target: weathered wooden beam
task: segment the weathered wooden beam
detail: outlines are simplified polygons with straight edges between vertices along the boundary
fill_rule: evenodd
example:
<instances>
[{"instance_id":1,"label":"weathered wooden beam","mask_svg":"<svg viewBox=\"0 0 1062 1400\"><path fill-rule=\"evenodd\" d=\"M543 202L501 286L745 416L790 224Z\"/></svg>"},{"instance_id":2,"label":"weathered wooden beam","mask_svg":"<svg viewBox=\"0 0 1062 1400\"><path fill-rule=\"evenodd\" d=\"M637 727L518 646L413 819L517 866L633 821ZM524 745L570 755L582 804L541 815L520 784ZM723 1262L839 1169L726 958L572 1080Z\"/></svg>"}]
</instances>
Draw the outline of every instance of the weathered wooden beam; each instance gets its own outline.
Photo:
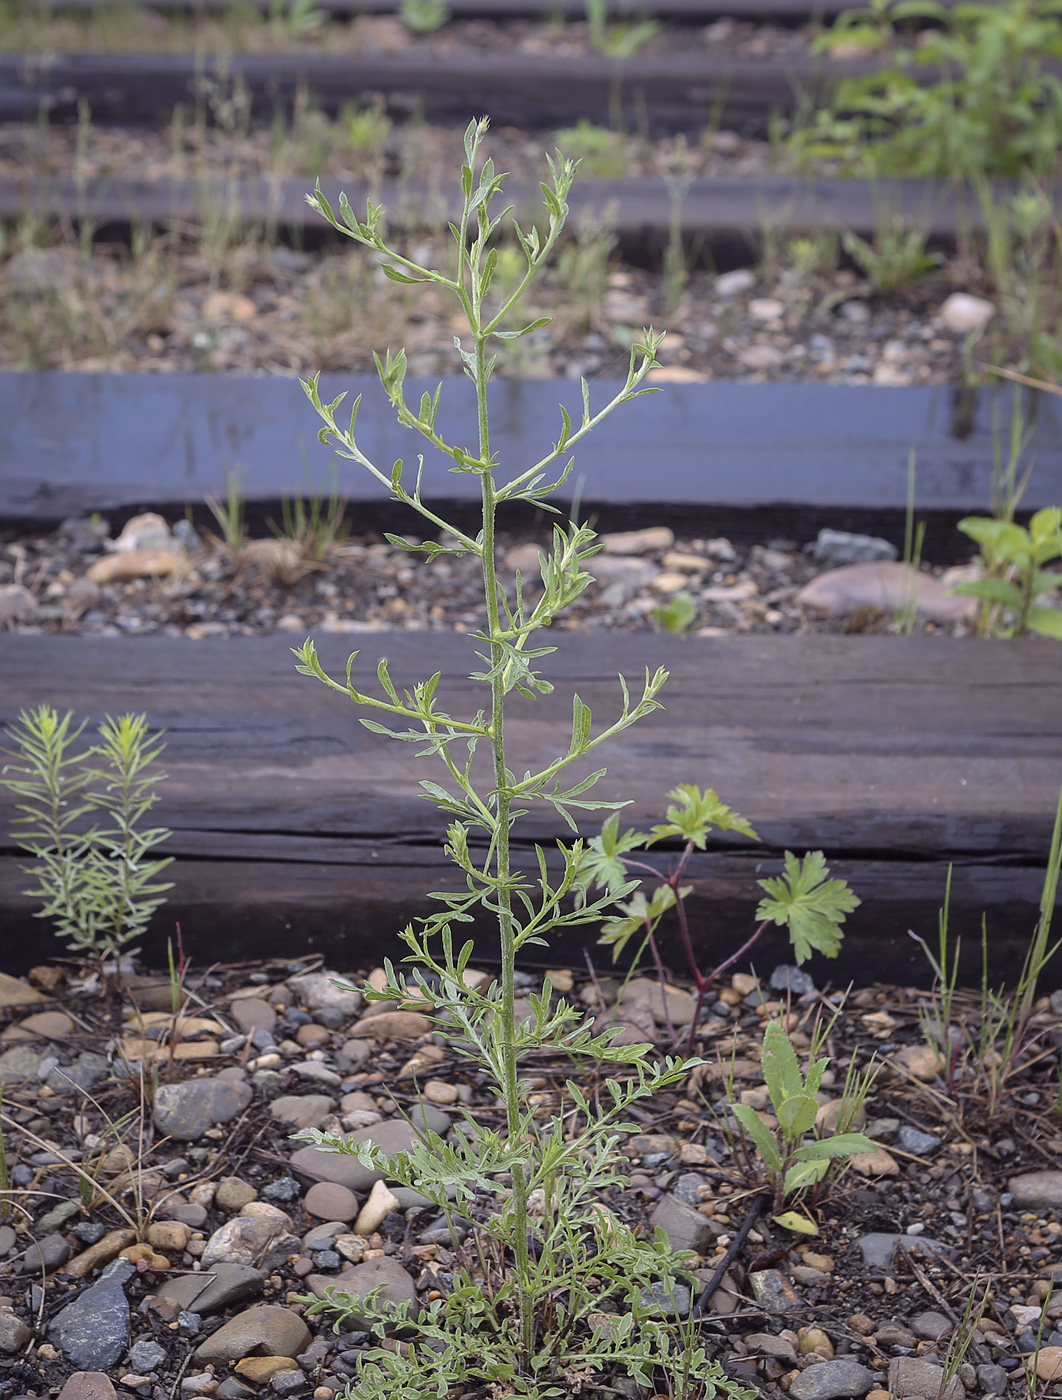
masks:
<instances>
[{"instance_id":1,"label":"weathered wooden beam","mask_svg":"<svg viewBox=\"0 0 1062 1400\"><path fill-rule=\"evenodd\" d=\"M632 801L624 818L637 826L659 817L668 789L685 780L712 786L756 824L763 844L726 843L694 864L692 910L699 937L714 951L747 933L763 876L777 870L782 850L823 848L839 872L848 873L865 903L851 921L850 958L822 976L915 978L922 964L907 929L931 935L951 862L953 929L966 934L967 956L976 958L981 913L987 913L994 976L1010 975L1033 927L1062 769L1062 731L1056 718L1062 651L1049 642L991 643L928 637L791 637L688 639L625 634L561 634L545 668L558 687L553 695L514 704L509 731L515 768L533 767L564 745L574 687L602 721L616 711L618 671L636 680L646 666L669 666L666 707L597 755L608 768L601 796ZM152 936L163 940L177 917L200 957L245 955L255 941L263 953L316 946L349 962L377 958L396 928L426 908L426 892L453 883L439 853L443 822L416 786L432 766L358 725L353 706L295 672L285 637L205 640L8 637L0 683L0 721L41 700L94 717L137 708L167 730L166 783L157 818L171 828L177 887ZM475 643L456 634L368 633L354 671L360 682L371 683L377 658L387 655L399 686L442 669L442 701L459 714L479 703L478 689L465 679ZM33 927L14 848L0 840L0 915L17 935ZM531 863L530 840L551 844L566 831L549 808L524 822L519 857ZM320 645L326 667L341 669L349 646L333 636ZM10 825L11 794L0 793L0 833ZM581 956L576 940L564 956Z\"/></svg>"}]
</instances>

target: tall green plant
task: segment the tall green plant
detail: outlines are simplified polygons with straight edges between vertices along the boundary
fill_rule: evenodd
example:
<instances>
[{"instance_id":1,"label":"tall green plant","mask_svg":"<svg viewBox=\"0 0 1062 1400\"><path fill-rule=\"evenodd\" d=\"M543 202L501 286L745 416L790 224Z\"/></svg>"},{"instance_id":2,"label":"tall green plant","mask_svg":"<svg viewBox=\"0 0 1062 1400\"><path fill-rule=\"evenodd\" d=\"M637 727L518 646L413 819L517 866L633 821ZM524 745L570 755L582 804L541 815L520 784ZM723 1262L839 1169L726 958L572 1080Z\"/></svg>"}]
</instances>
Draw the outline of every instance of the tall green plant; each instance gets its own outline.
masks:
<instances>
[{"instance_id":1,"label":"tall green plant","mask_svg":"<svg viewBox=\"0 0 1062 1400\"><path fill-rule=\"evenodd\" d=\"M150 733L145 715L108 716L98 728L99 743L77 753L73 748L85 725L72 730L72 711L61 718L52 706L43 705L23 713L6 734L16 747L4 751L14 760L0 771L0 781L19 798L13 834L20 848L34 856L36 863L23 869L39 883L26 893L44 902L37 916L54 920L56 936L67 938L70 950L103 959L130 950L127 945L140 936L171 885L156 878L172 860L150 858L152 850L171 834L163 828L145 828L142 821L158 799L154 786L166 775L152 769L164 746L159 735Z\"/></svg>"},{"instance_id":2,"label":"tall green plant","mask_svg":"<svg viewBox=\"0 0 1062 1400\"><path fill-rule=\"evenodd\" d=\"M355 702L368 729L418 746L418 755L441 762L444 781L421 780L424 793L449 820L445 850L458 869L464 888L431 896L442 908L403 931L413 976L456 1049L483 1071L504 1105L504 1128L474 1126L446 1143L432 1133L397 1156L314 1129L297 1135L329 1151L349 1154L426 1195L446 1216L473 1223L475 1247L464 1249L449 1290L417 1315L332 1291L310 1308L371 1317L377 1333L401 1320L409 1347L373 1349L364 1359L355 1385L359 1399L447 1395L453 1386L540 1397L570 1395L572 1383L617 1370L648 1386L662 1372L686 1377L675 1393L737 1392L701 1351L690 1375L689 1351L658 1305L684 1264L661 1237L642 1241L601 1203L600 1190L621 1181L619 1148L631 1104L679 1081L687 1069L679 1060L647 1061L648 1045L617 1047L589 1027L580 1011L553 997L549 982L518 1019L515 989L516 958L562 929L598 922L614 895L594 898L588 848L576 835L549 854L540 847L536 877L513 866L512 827L533 803L551 806L575 833L578 813L622 806L587 796L605 770L586 772L588 756L654 709L667 672L647 673L633 696L622 678L620 715L595 733L589 706L573 696L571 737L552 760L520 775L505 738L506 703L513 692L532 699L553 689L535 666L554 649L536 644L535 634L552 622L592 581L585 566L596 549L592 530L574 523L555 527L552 552L541 560L542 597L525 604L520 578L501 580L495 563L498 506L516 500L552 511L547 498L570 474L570 458L551 481L552 468L613 409L637 396L661 338L647 330L632 350L625 384L603 408L592 412L584 381L582 412L575 421L562 407L559 437L534 465L505 470L492 444L487 390L494 364L491 341L519 338L543 322L508 330L505 320L550 255L563 228L574 165L557 157L543 186L548 232L514 226L526 267L518 283L491 299L498 254L491 244L507 211L492 212L504 179L480 153L488 124L481 120L465 132L462 214L454 226L455 267L445 273L405 257L386 244L378 206L359 221L343 196L337 216L318 189L310 202L338 231L378 252L387 277L444 290L456 298L471 329L456 344L476 395L479 431L476 445L449 442L438 424L441 387L412 406L406 402L404 352L377 358L379 377L399 420L480 484L482 526L474 536L432 510L398 461L390 471L377 466L357 440L358 400L345 427L336 420L341 400L323 404L316 379L303 386L324 423L319 438L365 469L444 537L415 546L398 536L388 537L402 549L474 557L481 567L485 604L477 679L486 689L484 709L460 719L441 707L439 673L400 691L381 659L371 689L352 655L342 682L327 675L310 640L297 650L298 668ZM571 1080L566 1111L542 1122L519 1070L522 1056L543 1051L606 1063L602 1102L594 1102ZM478 915L490 919L501 973L479 990L464 985L473 945L454 936ZM387 963L387 987L369 998L406 998L407 979Z\"/></svg>"}]
</instances>

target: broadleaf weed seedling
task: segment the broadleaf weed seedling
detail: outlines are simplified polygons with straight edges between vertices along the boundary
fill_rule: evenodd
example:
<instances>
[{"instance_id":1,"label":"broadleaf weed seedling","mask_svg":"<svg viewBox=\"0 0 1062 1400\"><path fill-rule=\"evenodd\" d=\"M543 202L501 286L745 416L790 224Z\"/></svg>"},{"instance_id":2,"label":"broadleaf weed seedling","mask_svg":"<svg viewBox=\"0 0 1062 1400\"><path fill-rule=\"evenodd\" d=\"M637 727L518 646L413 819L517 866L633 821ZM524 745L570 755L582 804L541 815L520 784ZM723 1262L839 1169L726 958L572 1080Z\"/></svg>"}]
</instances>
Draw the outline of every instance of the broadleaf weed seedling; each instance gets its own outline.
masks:
<instances>
[{"instance_id":1,"label":"broadleaf weed seedling","mask_svg":"<svg viewBox=\"0 0 1062 1400\"><path fill-rule=\"evenodd\" d=\"M584 566L596 549L593 531L576 523L555 526L552 551L541 558L542 595L525 603L519 576L507 587L496 572L496 522L499 505L515 500L557 513L547 499L572 471L568 452L614 409L638 395L662 337L647 329L632 349L625 383L605 406L593 412L585 380L579 416L561 408L561 432L539 461L508 474L492 447L488 384L495 364L490 342L521 338L543 322L508 329L505 322L553 251L567 217L574 163L557 156L542 187L548 229L514 227L526 267L517 284L491 297L497 259L494 238L508 211L493 212L505 179L483 153L487 121L468 125L461 179L463 210L452 231L457 250L453 271L424 266L386 243L382 209L372 204L360 220L343 195L335 213L318 188L310 203L339 231L376 252L388 278L455 296L470 330L454 340L477 397L478 443L450 443L438 421L442 386L412 406L405 398L405 352L377 356L377 373L399 421L452 461L451 470L479 479L482 528L474 535L443 519L405 478L403 462L381 469L357 440L357 399L345 427L336 418L343 398L324 404L315 379L303 385L324 424L319 439L365 469L442 537L419 544L391 537L406 550L474 557L481 565L485 606L476 679L489 691L483 710L463 720L440 708L440 674L400 690L381 659L372 691L355 672L356 652L341 682L325 673L312 639L296 650L298 668L358 704L369 730L418 745L418 755L441 761L446 785L423 779L420 786L449 821L445 846L465 889L431 896L442 908L403 930L413 981L454 1047L486 1077L504 1109L503 1128L476 1126L445 1141L432 1132L395 1156L316 1129L295 1135L330 1152L350 1154L426 1196L449 1218L473 1227L448 1289L417 1314L358 1299L358 1312L372 1317L376 1336L400 1322L409 1347L367 1351L350 1391L362 1400L446 1395L454 1386L541 1397L570 1393L570 1379L618 1372L655 1387L689 1351L655 1300L686 1265L660 1237L644 1241L601 1203L601 1190L626 1180L618 1170L628 1108L685 1076L688 1066L670 1057L657 1064L647 1058L649 1045L613 1046L611 1033L594 1035L580 1010L554 998L548 978L528 1017L516 1018L516 957L562 930L599 922L617 891L595 898L590 847L578 835L576 815L621 806L587 796L605 770L584 773L592 751L659 707L666 671L647 672L633 694L622 677L620 715L594 733L590 708L574 695L570 741L554 759L520 777L512 765L505 732L506 702L513 691L532 699L553 689L536 664L551 651L533 639L591 584ZM541 1120L520 1069L522 1057L537 1051L605 1062L603 1103L569 1079L565 1111ZM531 803L546 803L573 829L572 841L556 843L562 869L554 876L540 847L536 877L513 866L511 829ZM499 977L479 988L465 985L473 941L457 942L454 925L471 923L477 910L487 913L496 931ZM702 1352L682 1389L743 1395ZM408 999L409 980L386 963L387 987L365 991L369 999ZM324 1300L307 1299L310 1312L350 1313L351 1301L337 1285ZM633 893L637 881L623 880L618 897Z\"/></svg>"}]
</instances>

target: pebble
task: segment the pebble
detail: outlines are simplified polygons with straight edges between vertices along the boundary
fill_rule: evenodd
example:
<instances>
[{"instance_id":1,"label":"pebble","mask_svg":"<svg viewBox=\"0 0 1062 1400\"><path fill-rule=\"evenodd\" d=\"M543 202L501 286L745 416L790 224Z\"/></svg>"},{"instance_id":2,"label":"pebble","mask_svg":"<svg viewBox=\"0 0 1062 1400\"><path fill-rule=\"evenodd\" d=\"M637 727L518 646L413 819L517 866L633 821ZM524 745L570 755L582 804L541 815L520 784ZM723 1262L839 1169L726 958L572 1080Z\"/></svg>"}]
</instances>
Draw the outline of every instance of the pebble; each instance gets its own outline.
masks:
<instances>
[{"instance_id":1,"label":"pebble","mask_svg":"<svg viewBox=\"0 0 1062 1400\"><path fill-rule=\"evenodd\" d=\"M237 1363L234 1368L236 1374L258 1385L266 1384L282 1373L297 1372L301 1383L303 1376L293 1358L273 1355L261 1355L252 1357L247 1357Z\"/></svg>"},{"instance_id":2,"label":"pebble","mask_svg":"<svg viewBox=\"0 0 1062 1400\"><path fill-rule=\"evenodd\" d=\"M1062 1380L1062 1346L1046 1346L1041 1348L1035 1359L1035 1370L1037 1378L1041 1381L1050 1383L1056 1381Z\"/></svg>"},{"instance_id":3,"label":"pebble","mask_svg":"<svg viewBox=\"0 0 1062 1400\"><path fill-rule=\"evenodd\" d=\"M895 1056L896 1061L914 1077L928 1081L936 1077L943 1069L944 1063L939 1051L923 1044L904 1046Z\"/></svg>"},{"instance_id":4,"label":"pebble","mask_svg":"<svg viewBox=\"0 0 1062 1400\"><path fill-rule=\"evenodd\" d=\"M458 1086L438 1080L428 1080L423 1087L423 1096L428 1102L443 1106L455 1104L458 1099Z\"/></svg>"},{"instance_id":5,"label":"pebble","mask_svg":"<svg viewBox=\"0 0 1062 1400\"><path fill-rule=\"evenodd\" d=\"M48 1330L67 1360L78 1370L107 1370L114 1366L128 1349L130 1340L130 1312L123 1285L136 1271L135 1265L124 1259L119 1259L108 1265L98 1282L80 1294L57 1314Z\"/></svg>"},{"instance_id":6,"label":"pebble","mask_svg":"<svg viewBox=\"0 0 1062 1400\"><path fill-rule=\"evenodd\" d=\"M917 1339L913 1333L906 1328L896 1323L887 1323L875 1330L874 1337L877 1347L895 1346L914 1350L917 1344Z\"/></svg>"},{"instance_id":7,"label":"pebble","mask_svg":"<svg viewBox=\"0 0 1062 1400\"><path fill-rule=\"evenodd\" d=\"M796 1365L797 1355L792 1343L786 1339L767 1333L752 1333L745 1336L742 1340L750 1353L758 1353L784 1361L792 1365Z\"/></svg>"},{"instance_id":8,"label":"pebble","mask_svg":"<svg viewBox=\"0 0 1062 1400\"><path fill-rule=\"evenodd\" d=\"M267 1349L270 1355L293 1358L310 1345L312 1336L303 1319L289 1309L275 1304L258 1304L239 1313L212 1334L196 1348L195 1359L202 1363L235 1361L246 1357L256 1349Z\"/></svg>"},{"instance_id":9,"label":"pebble","mask_svg":"<svg viewBox=\"0 0 1062 1400\"><path fill-rule=\"evenodd\" d=\"M265 1186L261 1192L262 1198L269 1201L278 1201L289 1203L299 1198L302 1189L297 1181L291 1176L284 1176Z\"/></svg>"},{"instance_id":10,"label":"pebble","mask_svg":"<svg viewBox=\"0 0 1062 1400\"><path fill-rule=\"evenodd\" d=\"M325 1152L312 1145L294 1152L290 1161L291 1169L295 1172L305 1171L312 1180L320 1179L337 1182L356 1192L367 1192L377 1180L382 1180L386 1173L381 1169L365 1167L353 1156ZM348 1143L373 1142L385 1153L390 1155L410 1149L417 1138L416 1130L403 1120L390 1119L353 1132L347 1138Z\"/></svg>"},{"instance_id":11,"label":"pebble","mask_svg":"<svg viewBox=\"0 0 1062 1400\"><path fill-rule=\"evenodd\" d=\"M781 965L773 970L768 984L770 989L797 997L814 993L816 989L813 979L807 972L797 966Z\"/></svg>"},{"instance_id":12,"label":"pebble","mask_svg":"<svg viewBox=\"0 0 1062 1400\"><path fill-rule=\"evenodd\" d=\"M957 1374L945 1388L945 1372L942 1367L922 1358L901 1356L890 1359L888 1371L888 1390L893 1400L963 1400L965 1389Z\"/></svg>"},{"instance_id":13,"label":"pebble","mask_svg":"<svg viewBox=\"0 0 1062 1400\"><path fill-rule=\"evenodd\" d=\"M903 1150L921 1156L926 1156L934 1152L941 1146L942 1140L939 1136L918 1129L910 1125L904 1124L898 1130L896 1139L897 1145Z\"/></svg>"},{"instance_id":14,"label":"pebble","mask_svg":"<svg viewBox=\"0 0 1062 1400\"><path fill-rule=\"evenodd\" d=\"M155 1221L147 1227L146 1240L153 1248L163 1251L182 1252L187 1245L191 1234L190 1226L180 1221Z\"/></svg>"},{"instance_id":15,"label":"pebble","mask_svg":"<svg viewBox=\"0 0 1062 1400\"><path fill-rule=\"evenodd\" d=\"M359 1203L353 1191L342 1185L334 1182L317 1182L309 1188L304 1199L304 1207L307 1213L324 1221L348 1223L358 1215Z\"/></svg>"},{"instance_id":16,"label":"pebble","mask_svg":"<svg viewBox=\"0 0 1062 1400\"><path fill-rule=\"evenodd\" d=\"M338 1275L311 1275L305 1280L316 1297L323 1297L326 1289L334 1286L355 1300L379 1288L378 1300L380 1304L411 1304L410 1316L416 1316L418 1311L416 1292L412 1278L396 1260L384 1256L350 1267ZM369 1329L372 1320L359 1314L355 1311L344 1319L344 1325L353 1330Z\"/></svg>"},{"instance_id":17,"label":"pebble","mask_svg":"<svg viewBox=\"0 0 1062 1400\"><path fill-rule=\"evenodd\" d=\"M899 1174L899 1163L884 1149L876 1149L870 1152L853 1154L850 1160L853 1169L868 1177L879 1177Z\"/></svg>"},{"instance_id":18,"label":"pebble","mask_svg":"<svg viewBox=\"0 0 1062 1400\"><path fill-rule=\"evenodd\" d=\"M641 555L656 551L672 549L675 539L673 531L667 527L650 527L644 529L622 532L603 533L599 538L603 553L610 555Z\"/></svg>"},{"instance_id":19,"label":"pebble","mask_svg":"<svg viewBox=\"0 0 1062 1400\"><path fill-rule=\"evenodd\" d=\"M76 1026L73 1020L64 1013L57 1011L46 1011L28 1016L21 1021L10 1026L0 1035L0 1040L48 1039L62 1042L75 1033Z\"/></svg>"},{"instance_id":20,"label":"pebble","mask_svg":"<svg viewBox=\"0 0 1062 1400\"><path fill-rule=\"evenodd\" d=\"M277 1015L273 1007L257 996L235 998L230 1005L230 1017L240 1030L246 1034L258 1030L273 1031L276 1025Z\"/></svg>"},{"instance_id":21,"label":"pebble","mask_svg":"<svg viewBox=\"0 0 1062 1400\"><path fill-rule=\"evenodd\" d=\"M112 1383L104 1372L79 1370L68 1376L59 1394L58 1400L114 1400L116 1392Z\"/></svg>"},{"instance_id":22,"label":"pebble","mask_svg":"<svg viewBox=\"0 0 1062 1400\"><path fill-rule=\"evenodd\" d=\"M260 1291L266 1281L266 1275L258 1269L238 1263L223 1262L214 1265L209 1272L189 1273L165 1279L156 1290L152 1299L152 1307L168 1321L174 1321L180 1313L191 1310L193 1303L196 1313L205 1316Z\"/></svg>"},{"instance_id":23,"label":"pebble","mask_svg":"<svg viewBox=\"0 0 1062 1400\"><path fill-rule=\"evenodd\" d=\"M132 549L126 552L107 555L93 563L86 572L85 577L89 582L103 585L149 577L167 577L181 572L188 566L185 553L174 548L153 548L149 549Z\"/></svg>"},{"instance_id":24,"label":"pebble","mask_svg":"<svg viewBox=\"0 0 1062 1400\"><path fill-rule=\"evenodd\" d=\"M342 974L330 971L320 971L290 978L288 983L298 1003L312 1011L333 1008L339 1011L346 1018L352 1018L361 1007L363 999L360 990L348 985ZM345 983L342 988L333 985L333 979Z\"/></svg>"},{"instance_id":25,"label":"pebble","mask_svg":"<svg viewBox=\"0 0 1062 1400\"><path fill-rule=\"evenodd\" d=\"M748 302L747 309L749 317L755 321L766 323L780 321L785 315L785 304L774 298L753 298Z\"/></svg>"},{"instance_id":26,"label":"pebble","mask_svg":"<svg viewBox=\"0 0 1062 1400\"><path fill-rule=\"evenodd\" d=\"M1008 1191L1011 1195L1014 1207L1019 1209L1058 1210L1062 1209L1062 1170L1040 1170L1013 1177L1008 1182Z\"/></svg>"},{"instance_id":27,"label":"pebble","mask_svg":"<svg viewBox=\"0 0 1062 1400\"><path fill-rule=\"evenodd\" d=\"M309 1079L325 1085L331 1088L338 1088L342 1082L341 1075L319 1061L311 1060L305 1062L289 1064L288 1071L302 1078Z\"/></svg>"},{"instance_id":28,"label":"pebble","mask_svg":"<svg viewBox=\"0 0 1062 1400\"><path fill-rule=\"evenodd\" d=\"M167 1354L164 1348L149 1338L141 1338L133 1344L129 1351L128 1358L128 1363L136 1372L141 1373L158 1370L165 1363Z\"/></svg>"},{"instance_id":29,"label":"pebble","mask_svg":"<svg viewBox=\"0 0 1062 1400\"><path fill-rule=\"evenodd\" d=\"M874 1373L856 1361L848 1358L836 1358L819 1362L800 1372L792 1381L788 1393L796 1400L842 1400L846 1397L864 1397L874 1384Z\"/></svg>"},{"instance_id":30,"label":"pebble","mask_svg":"<svg viewBox=\"0 0 1062 1400\"><path fill-rule=\"evenodd\" d=\"M7 1311L0 1311L0 1353L11 1355L21 1352L33 1336L31 1328L24 1322L12 1313Z\"/></svg>"},{"instance_id":31,"label":"pebble","mask_svg":"<svg viewBox=\"0 0 1062 1400\"><path fill-rule=\"evenodd\" d=\"M219 1208L232 1213L240 1211L246 1206L258 1198L258 1192L253 1186L237 1177L230 1176L219 1181L215 1194L215 1205Z\"/></svg>"},{"instance_id":32,"label":"pebble","mask_svg":"<svg viewBox=\"0 0 1062 1400\"><path fill-rule=\"evenodd\" d=\"M58 1234L50 1234L30 1245L24 1254L21 1263L22 1271L37 1274L41 1272L52 1273L70 1257L72 1252L71 1246L63 1236Z\"/></svg>"},{"instance_id":33,"label":"pebble","mask_svg":"<svg viewBox=\"0 0 1062 1400\"><path fill-rule=\"evenodd\" d=\"M155 1126L160 1132L180 1141L196 1141L208 1130L218 1124L227 1124L250 1104L253 1092L246 1083L204 1076L178 1083L160 1085L155 1094L153 1115Z\"/></svg>"},{"instance_id":34,"label":"pebble","mask_svg":"<svg viewBox=\"0 0 1062 1400\"><path fill-rule=\"evenodd\" d=\"M324 1026L312 1022L301 1026L297 1029L295 1037L297 1044L305 1048L318 1048L331 1044L331 1032Z\"/></svg>"},{"instance_id":35,"label":"pebble","mask_svg":"<svg viewBox=\"0 0 1062 1400\"><path fill-rule=\"evenodd\" d=\"M357 1215L354 1227L354 1234L368 1237L378 1230L390 1213L399 1209L399 1201L382 1180L377 1180L374 1184L366 1202ZM346 1188L338 1187L334 1189L342 1190Z\"/></svg>"},{"instance_id":36,"label":"pebble","mask_svg":"<svg viewBox=\"0 0 1062 1400\"><path fill-rule=\"evenodd\" d=\"M651 1229L662 1228L672 1249L676 1251L689 1249L701 1254L709 1248L715 1238L715 1233L705 1216L671 1194L666 1194L657 1202L650 1219Z\"/></svg>"},{"instance_id":37,"label":"pebble","mask_svg":"<svg viewBox=\"0 0 1062 1400\"><path fill-rule=\"evenodd\" d=\"M993 1363L985 1363L976 1368L977 1379L984 1393L997 1395L1001 1396L1005 1394L1009 1381L1008 1373L1000 1366Z\"/></svg>"},{"instance_id":38,"label":"pebble","mask_svg":"<svg viewBox=\"0 0 1062 1400\"><path fill-rule=\"evenodd\" d=\"M327 1116L335 1110L336 1102L332 1097L321 1094L309 1094L307 1095L287 1095L279 1097L270 1103L270 1112L272 1117L295 1130L320 1127Z\"/></svg>"},{"instance_id":39,"label":"pebble","mask_svg":"<svg viewBox=\"0 0 1062 1400\"><path fill-rule=\"evenodd\" d=\"M23 981L8 974L0 972L0 1007L8 1007L38 1004L46 999L47 994Z\"/></svg>"},{"instance_id":40,"label":"pebble","mask_svg":"<svg viewBox=\"0 0 1062 1400\"><path fill-rule=\"evenodd\" d=\"M976 612L978 600L953 594L940 579L899 562L879 561L829 570L813 579L796 594L795 601L799 606L837 616L844 616L859 608L868 608L887 613L899 613L912 606L918 615L932 621L947 623L971 620Z\"/></svg>"},{"instance_id":41,"label":"pebble","mask_svg":"<svg viewBox=\"0 0 1062 1400\"><path fill-rule=\"evenodd\" d=\"M32 621L38 616L39 604L35 596L21 584L0 585L0 627L6 627L16 623Z\"/></svg>"},{"instance_id":42,"label":"pebble","mask_svg":"<svg viewBox=\"0 0 1062 1400\"><path fill-rule=\"evenodd\" d=\"M741 268L721 274L716 278L715 285L716 295L723 298L729 298L734 297L752 289L756 283L756 275L751 269Z\"/></svg>"},{"instance_id":43,"label":"pebble","mask_svg":"<svg viewBox=\"0 0 1062 1400\"><path fill-rule=\"evenodd\" d=\"M240 1212L212 1234L201 1257L204 1269L222 1262L231 1262L253 1267L270 1261L273 1257L286 1255L297 1243L290 1218L278 1208L266 1202L255 1201L242 1208Z\"/></svg>"},{"instance_id":44,"label":"pebble","mask_svg":"<svg viewBox=\"0 0 1062 1400\"><path fill-rule=\"evenodd\" d=\"M898 551L892 543L879 537L825 528L820 530L811 551L817 562L832 568L878 561L895 561L898 557Z\"/></svg>"},{"instance_id":45,"label":"pebble","mask_svg":"<svg viewBox=\"0 0 1062 1400\"><path fill-rule=\"evenodd\" d=\"M776 1269L766 1269L749 1273L749 1284L754 1297L769 1312L783 1312L802 1307L802 1301L786 1277Z\"/></svg>"},{"instance_id":46,"label":"pebble","mask_svg":"<svg viewBox=\"0 0 1062 1400\"><path fill-rule=\"evenodd\" d=\"M35 1233L40 1236L53 1233L61 1228L66 1222L79 1213L81 1207L76 1201L61 1201L37 1220L35 1227Z\"/></svg>"},{"instance_id":47,"label":"pebble","mask_svg":"<svg viewBox=\"0 0 1062 1400\"><path fill-rule=\"evenodd\" d=\"M40 1052L27 1045L17 1044L0 1055L0 1086L7 1084L20 1084L35 1078L42 1059Z\"/></svg>"},{"instance_id":48,"label":"pebble","mask_svg":"<svg viewBox=\"0 0 1062 1400\"><path fill-rule=\"evenodd\" d=\"M950 1320L941 1313L930 1310L916 1315L910 1319L911 1330L917 1337L932 1341L938 1341L947 1337L953 1329Z\"/></svg>"},{"instance_id":49,"label":"pebble","mask_svg":"<svg viewBox=\"0 0 1062 1400\"><path fill-rule=\"evenodd\" d=\"M946 327L953 332L968 333L984 329L997 312L995 304L985 299L961 292L956 292L948 296L941 306L939 314Z\"/></svg>"}]
</instances>

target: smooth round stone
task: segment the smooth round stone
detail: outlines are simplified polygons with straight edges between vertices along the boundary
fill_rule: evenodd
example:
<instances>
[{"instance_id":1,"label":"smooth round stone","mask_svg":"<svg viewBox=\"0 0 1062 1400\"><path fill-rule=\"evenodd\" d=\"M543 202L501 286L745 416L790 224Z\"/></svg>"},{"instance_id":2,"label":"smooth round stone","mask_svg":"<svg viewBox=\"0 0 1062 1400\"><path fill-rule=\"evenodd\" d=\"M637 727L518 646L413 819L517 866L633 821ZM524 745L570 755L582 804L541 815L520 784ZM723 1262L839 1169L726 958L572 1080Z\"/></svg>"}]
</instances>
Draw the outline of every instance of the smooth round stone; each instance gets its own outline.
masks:
<instances>
[{"instance_id":1,"label":"smooth round stone","mask_svg":"<svg viewBox=\"0 0 1062 1400\"><path fill-rule=\"evenodd\" d=\"M67 1014L57 1011L45 1011L25 1018L18 1023L7 1028L0 1037L3 1041L38 1039L64 1040L76 1032L76 1024Z\"/></svg>"},{"instance_id":2,"label":"smooth round stone","mask_svg":"<svg viewBox=\"0 0 1062 1400\"><path fill-rule=\"evenodd\" d=\"M219 1182L215 1196L215 1202L218 1207L230 1212L237 1212L258 1198L258 1190L236 1177L226 1177Z\"/></svg>"},{"instance_id":3,"label":"smooth round stone","mask_svg":"<svg viewBox=\"0 0 1062 1400\"><path fill-rule=\"evenodd\" d=\"M257 996L234 999L230 1005L230 1017L239 1029L246 1034L250 1034L257 1030L274 1031L277 1019L277 1014L274 1008Z\"/></svg>"},{"instance_id":4,"label":"smooth round stone","mask_svg":"<svg viewBox=\"0 0 1062 1400\"><path fill-rule=\"evenodd\" d=\"M236 1361L249 1356L254 1351L268 1348L269 1354L292 1359L311 1344L312 1336L304 1321L289 1309L278 1305L262 1304L250 1308L239 1314L213 1333L195 1351L196 1360L202 1363Z\"/></svg>"},{"instance_id":5,"label":"smooth round stone","mask_svg":"<svg viewBox=\"0 0 1062 1400\"><path fill-rule=\"evenodd\" d=\"M346 1186L333 1182L318 1182L309 1188L304 1199L304 1206L307 1213L325 1221L348 1223L356 1218L359 1212L359 1204L356 1195Z\"/></svg>"},{"instance_id":6,"label":"smooth round stone","mask_svg":"<svg viewBox=\"0 0 1062 1400\"><path fill-rule=\"evenodd\" d=\"M319 1047L331 1043L331 1032L324 1026L312 1022L305 1025L300 1026L296 1032L295 1038L298 1044L304 1048Z\"/></svg>"},{"instance_id":7,"label":"smooth round stone","mask_svg":"<svg viewBox=\"0 0 1062 1400\"><path fill-rule=\"evenodd\" d=\"M874 1384L874 1375L869 1369L849 1358L835 1358L812 1365L795 1377L791 1384L789 1393L797 1400L851 1400L855 1397L864 1397Z\"/></svg>"},{"instance_id":8,"label":"smooth round stone","mask_svg":"<svg viewBox=\"0 0 1062 1400\"><path fill-rule=\"evenodd\" d=\"M279 1097L270 1104L270 1114L278 1121L297 1130L320 1127L327 1115L335 1110L335 1100L328 1095L312 1094L308 1095L288 1095Z\"/></svg>"}]
</instances>

